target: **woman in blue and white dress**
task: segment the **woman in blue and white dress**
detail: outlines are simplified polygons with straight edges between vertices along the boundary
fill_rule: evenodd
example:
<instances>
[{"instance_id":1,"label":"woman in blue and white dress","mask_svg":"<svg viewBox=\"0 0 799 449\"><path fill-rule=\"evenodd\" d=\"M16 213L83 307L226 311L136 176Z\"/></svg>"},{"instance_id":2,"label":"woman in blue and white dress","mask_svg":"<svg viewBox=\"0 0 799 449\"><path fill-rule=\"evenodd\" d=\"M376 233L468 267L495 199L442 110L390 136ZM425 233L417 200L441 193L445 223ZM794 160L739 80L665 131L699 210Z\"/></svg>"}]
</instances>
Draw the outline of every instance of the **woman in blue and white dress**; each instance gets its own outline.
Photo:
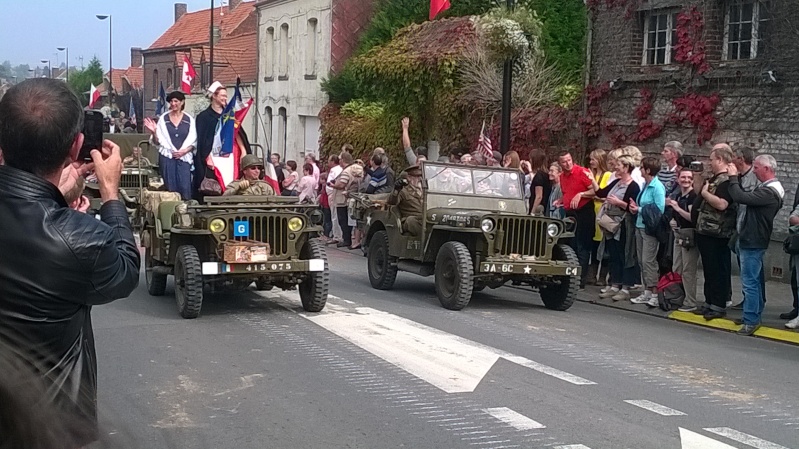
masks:
<instances>
[{"instance_id":1,"label":"woman in blue and white dress","mask_svg":"<svg viewBox=\"0 0 799 449\"><path fill-rule=\"evenodd\" d=\"M179 193L184 200L192 199L192 170L197 139L195 121L193 117L183 111L185 104L185 95L179 91L174 91L168 95L166 99L169 105L169 111L161 116L158 121L156 132L159 154L159 166L166 190Z\"/></svg>"}]
</instances>

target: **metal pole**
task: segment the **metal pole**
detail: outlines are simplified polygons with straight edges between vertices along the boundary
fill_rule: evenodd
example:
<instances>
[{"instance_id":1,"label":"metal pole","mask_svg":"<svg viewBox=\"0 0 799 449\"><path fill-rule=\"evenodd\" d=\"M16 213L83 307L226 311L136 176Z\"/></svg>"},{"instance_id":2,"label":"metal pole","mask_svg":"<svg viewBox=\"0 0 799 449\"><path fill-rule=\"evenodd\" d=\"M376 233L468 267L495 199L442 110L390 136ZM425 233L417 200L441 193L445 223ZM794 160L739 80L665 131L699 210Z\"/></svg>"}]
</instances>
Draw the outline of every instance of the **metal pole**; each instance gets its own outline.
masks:
<instances>
[{"instance_id":1,"label":"metal pole","mask_svg":"<svg viewBox=\"0 0 799 449\"><path fill-rule=\"evenodd\" d=\"M69 58L68 47L66 47L66 81L68 84L69 80Z\"/></svg>"},{"instance_id":2,"label":"metal pole","mask_svg":"<svg viewBox=\"0 0 799 449\"><path fill-rule=\"evenodd\" d=\"M500 143L500 153L504 155L509 151L510 141L511 96L512 88L512 76L513 60L509 59L504 62L503 75L502 108ZM507 5L508 11L513 11L515 4L515 0L507 0Z\"/></svg>"},{"instance_id":3,"label":"metal pole","mask_svg":"<svg viewBox=\"0 0 799 449\"><path fill-rule=\"evenodd\" d=\"M109 74L109 85L108 100L109 108L113 109L113 105L111 99L113 91L113 75L112 52L112 17L109 13L108 20L109 18L109 65L110 69Z\"/></svg>"},{"instance_id":4,"label":"metal pole","mask_svg":"<svg viewBox=\"0 0 799 449\"><path fill-rule=\"evenodd\" d=\"M208 86L213 83L214 52L214 0L211 0L210 19L209 42L210 48L209 69L208 74L209 72Z\"/></svg>"}]
</instances>

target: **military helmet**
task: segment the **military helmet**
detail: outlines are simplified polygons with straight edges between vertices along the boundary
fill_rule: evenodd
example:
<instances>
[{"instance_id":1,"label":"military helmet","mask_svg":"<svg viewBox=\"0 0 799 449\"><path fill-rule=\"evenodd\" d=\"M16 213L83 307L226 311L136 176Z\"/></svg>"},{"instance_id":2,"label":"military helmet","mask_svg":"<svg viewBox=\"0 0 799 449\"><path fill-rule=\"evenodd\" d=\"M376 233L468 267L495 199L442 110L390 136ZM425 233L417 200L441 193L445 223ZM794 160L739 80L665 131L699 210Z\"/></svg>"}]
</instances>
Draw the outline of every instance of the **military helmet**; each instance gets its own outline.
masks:
<instances>
[{"instance_id":1,"label":"military helmet","mask_svg":"<svg viewBox=\"0 0 799 449\"><path fill-rule=\"evenodd\" d=\"M260 158L253 154L249 154L244 156L241 162L241 170L245 169L252 166L258 166L263 167L264 163Z\"/></svg>"}]
</instances>

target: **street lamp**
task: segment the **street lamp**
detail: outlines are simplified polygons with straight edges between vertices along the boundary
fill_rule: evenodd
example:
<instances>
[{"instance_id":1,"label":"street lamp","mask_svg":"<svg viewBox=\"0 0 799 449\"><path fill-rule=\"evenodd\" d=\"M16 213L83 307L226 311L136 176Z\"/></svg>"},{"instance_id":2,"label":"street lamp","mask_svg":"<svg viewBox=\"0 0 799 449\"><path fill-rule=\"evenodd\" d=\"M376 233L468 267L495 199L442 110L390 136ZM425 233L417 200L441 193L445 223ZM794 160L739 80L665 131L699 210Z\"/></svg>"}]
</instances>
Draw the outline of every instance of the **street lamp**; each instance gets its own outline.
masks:
<instances>
[{"instance_id":1,"label":"street lamp","mask_svg":"<svg viewBox=\"0 0 799 449\"><path fill-rule=\"evenodd\" d=\"M51 62L50 60L42 59L40 63L45 64L45 62L48 66L48 78L52 78Z\"/></svg>"},{"instance_id":2,"label":"street lamp","mask_svg":"<svg viewBox=\"0 0 799 449\"><path fill-rule=\"evenodd\" d=\"M112 15L101 15L99 14L95 16L100 20L109 19L109 80L108 103L110 109L112 106L111 97L113 90L113 76L112 53Z\"/></svg>"},{"instance_id":3,"label":"street lamp","mask_svg":"<svg viewBox=\"0 0 799 449\"><path fill-rule=\"evenodd\" d=\"M66 51L66 81L68 84L69 78L69 58L68 47L57 47L58 52L59 51Z\"/></svg>"}]
</instances>

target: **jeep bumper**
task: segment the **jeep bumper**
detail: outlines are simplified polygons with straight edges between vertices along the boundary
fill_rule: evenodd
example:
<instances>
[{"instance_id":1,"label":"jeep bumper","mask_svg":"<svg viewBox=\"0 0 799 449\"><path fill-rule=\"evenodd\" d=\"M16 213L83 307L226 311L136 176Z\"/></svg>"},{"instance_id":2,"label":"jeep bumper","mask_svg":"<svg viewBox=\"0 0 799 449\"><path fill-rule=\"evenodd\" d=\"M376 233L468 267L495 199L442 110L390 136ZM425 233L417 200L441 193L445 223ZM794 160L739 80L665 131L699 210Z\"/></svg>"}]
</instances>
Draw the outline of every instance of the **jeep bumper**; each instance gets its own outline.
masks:
<instances>
[{"instance_id":1,"label":"jeep bumper","mask_svg":"<svg viewBox=\"0 0 799 449\"><path fill-rule=\"evenodd\" d=\"M208 262L202 263L202 274L207 276L218 275L241 274L251 274L255 275L274 274L298 272L319 272L324 271L325 259L308 259L310 260L288 261L279 261L244 263L230 263Z\"/></svg>"},{"instance_id":2,"label":"jeep bumper","mask_svg":"<svg viewBox=\"0 0 799 449\"><path fill-rule=\"evenodd\" d=\"M546 263L510 262L484 261L479 264L478 269L479 273L484 274L515 275L560 276L580 276L581 267L556 261Z\"/></svg>"}]
</instances>

